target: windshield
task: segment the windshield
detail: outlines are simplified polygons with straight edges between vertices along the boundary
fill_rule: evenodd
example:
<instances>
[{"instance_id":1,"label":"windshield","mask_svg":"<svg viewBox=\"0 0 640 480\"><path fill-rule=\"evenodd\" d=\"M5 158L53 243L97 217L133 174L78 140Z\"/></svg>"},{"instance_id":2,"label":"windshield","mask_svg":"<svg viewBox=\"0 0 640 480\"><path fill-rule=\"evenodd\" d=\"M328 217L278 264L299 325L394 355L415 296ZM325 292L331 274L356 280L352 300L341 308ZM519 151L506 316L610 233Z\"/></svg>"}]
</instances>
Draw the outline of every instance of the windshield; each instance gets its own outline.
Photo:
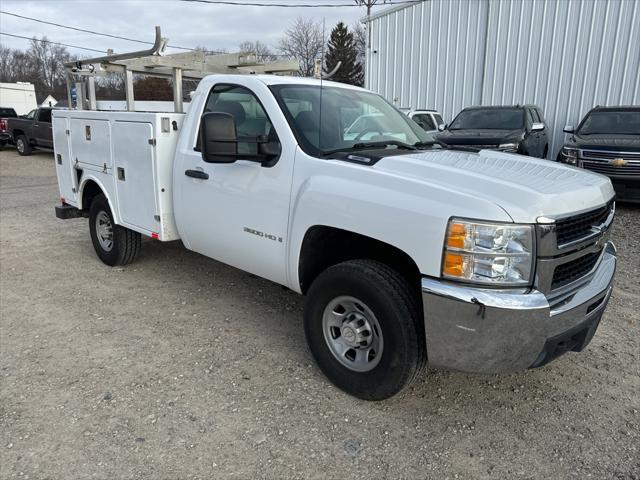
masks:
<instances>
[{"instance_id":1,"label":"windshield","mask_svg":"<svg viewBox=\"0 0 640 480\"><path fill-rule=\"evenodd\" d=\"M464 110L454 119L448 130L473 129L496 129L507 130L520 129L524 127L524 109L493 108L491 109L478 109Z\"/></svg>"},{"instance_id":2,"label":"windshield","mask_svg":"<svg viewBox=\"0 0 640 480\"><path fill-rule=\"evenodd\" d=\"M433 137L421 129L379 95L364 91L330 86L321 88L315 85L277 85L271 87L303 149L311 155L322 155L338 150L346 150L364 148L363 144L379 143L383 149L385 141L410 145L433 142Z\"/></svg>"},{"instance_id":3,"label":"windshield","mask_svg":"<svg viewBox=\"0 0 640 480\"><path fill-rule=\"evenodd\" d=\"M640 110L632 111L600 111L590 113L583 121L577 133L581 135L603 134L608 135L616 134L629 135L640 135Z\"/></svg>"}]
</instances>

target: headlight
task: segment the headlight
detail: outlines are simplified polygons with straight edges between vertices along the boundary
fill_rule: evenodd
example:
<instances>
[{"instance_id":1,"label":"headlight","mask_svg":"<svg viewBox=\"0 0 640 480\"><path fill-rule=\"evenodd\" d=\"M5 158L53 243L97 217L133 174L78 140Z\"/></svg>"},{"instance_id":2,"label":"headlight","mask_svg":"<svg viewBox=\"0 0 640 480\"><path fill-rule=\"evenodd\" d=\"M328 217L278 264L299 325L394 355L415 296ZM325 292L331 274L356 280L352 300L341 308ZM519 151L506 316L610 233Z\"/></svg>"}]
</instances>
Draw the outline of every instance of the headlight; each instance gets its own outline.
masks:
<instances>
[{"instance_id":1,"label":"headlight","mask_svg":"<svg viewBox=\"0 0 640 480\"><path fill-rule=\"evenodd\" d=\"M442 265L442 276L445 278L486 284L511 286L531 284L533 269L533 225L498 224L451 219L448 225Z\"/></svg>"},{"instance_id":2,"label":"headlight","mask_svg":"<svg viewBox=\"0 0 640 480\"><path fill-rule=\"evenodd\" d=\"M499 144L497 149L510 152L516 152L518 149L518 144L516 143L506 143L502 144Z\"/></svg>"},{"instance_id":3,"label":"headlight","mask_svg":"<svg viewBox=\"0 0 640 480\"><path fill-rule=\"evenodd\" d=\"M577 162L578 150L573 148L563 147L562 150L562 154L564 157L566 162L572 164L576 164Z\"/></svg>"}]
</instances>

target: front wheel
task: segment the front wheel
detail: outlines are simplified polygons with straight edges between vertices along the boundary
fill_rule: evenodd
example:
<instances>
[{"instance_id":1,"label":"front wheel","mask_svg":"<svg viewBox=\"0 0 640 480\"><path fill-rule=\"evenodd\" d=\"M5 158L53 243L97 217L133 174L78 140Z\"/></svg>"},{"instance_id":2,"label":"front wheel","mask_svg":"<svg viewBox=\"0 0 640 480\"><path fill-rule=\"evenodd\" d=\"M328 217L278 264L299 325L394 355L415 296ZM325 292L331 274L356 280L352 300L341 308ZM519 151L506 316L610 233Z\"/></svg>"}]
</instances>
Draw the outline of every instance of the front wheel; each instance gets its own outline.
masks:
<instances>
[{"instance_id":1,"label":"front wheel","mask_svg":"<svg viewBox=\"0 0 640 480\"><path fill-rule=\"evenodd\" d=\"M32 148L28 141L27 137L23 135L19 135L16 140L16 148L20 156L29 156L32 152Z\"/></svg>"},{"instance_id":2,"label":"front wheel","mask_svg":"<svg viewBox=\"0 0 640 480\"><path fill-rule=\"evenodd\" d=\"M115 224L109 205L105 196L101 194L95 197L91 203L89 219L90 234L95 251L101 261L110 266L125 265L133 262L138 255L141 247L141 234Z\"/></svg>"},{"instance_id":3,"label":"front wheel","mask_svg":"<svg viewBox=\"0 0 640 480\"><path fill-rule=\"evenodd\" d=\"M412 382L422 370L426 362L424 331L419 299L409 282L396 271L381 263L368 260L354 260L335 265L320 274L311 286L306 298L304 317L305 334L311 351L323 373L337 386L348 393L364 400L383 400L398 393Z\"/></svg>"}]
</instances>

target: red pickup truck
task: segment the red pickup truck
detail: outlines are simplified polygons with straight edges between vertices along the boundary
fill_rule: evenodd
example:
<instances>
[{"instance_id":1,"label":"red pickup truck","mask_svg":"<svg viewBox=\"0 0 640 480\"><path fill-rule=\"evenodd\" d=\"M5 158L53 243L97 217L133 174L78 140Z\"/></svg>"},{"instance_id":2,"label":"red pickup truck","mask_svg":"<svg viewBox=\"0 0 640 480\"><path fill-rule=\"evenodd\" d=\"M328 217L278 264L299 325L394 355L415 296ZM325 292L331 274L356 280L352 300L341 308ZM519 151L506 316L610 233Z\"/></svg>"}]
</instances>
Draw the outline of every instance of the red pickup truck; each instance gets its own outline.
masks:
<instances>
[{"instance_id":1,"label":"red pickup truck","mask_svg":"<svg viewBox=\"0 0 640 480\"><path fill-rule=\"evenodd\" d=\"M17 114L13 108L0 107L0 150L2 150L7 144L11 142L11 136L8 130L8 124L7 119L17 117Z\"/></svg>"}]
</instances>

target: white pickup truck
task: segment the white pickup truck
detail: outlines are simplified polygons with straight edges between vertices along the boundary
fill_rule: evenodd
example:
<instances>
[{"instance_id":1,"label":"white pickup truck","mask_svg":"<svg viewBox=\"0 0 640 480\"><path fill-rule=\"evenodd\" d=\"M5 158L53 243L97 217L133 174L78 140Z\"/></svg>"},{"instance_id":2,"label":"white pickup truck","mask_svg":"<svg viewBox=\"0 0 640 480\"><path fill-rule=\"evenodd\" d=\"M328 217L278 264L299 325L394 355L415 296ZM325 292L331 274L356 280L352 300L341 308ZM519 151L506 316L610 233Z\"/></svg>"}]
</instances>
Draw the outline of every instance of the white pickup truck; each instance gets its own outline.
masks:
<instances>
[{"instance_id":1,"label":"white pickup truck","mask_svg":"<svg viewBox=\"0 0 640 480\"><path fill-rule=\"evenodd\" d=\"M607 236L614 216L614 191L607 177L552 162L494 151L454 150L433 142L429 135L377 94L358 88L319 80L260 75L210 75L200 82L186 114L55 110L53 122L56 164L62 204L56 207L57 218L89 217L90 236L98 256L106 265L124 265L134 260L141 249L141 234L162 241L180 240L189 249L305 294L304 326L309 347L322 371L335 385L360 398L378 400L393 396L413 381L426 365L464 371L489 373L515 371L541 366L568 351L581 351L594 335L611 294L617 255ZM344 132L362 115L384 116L385 131Z\"/></svg>"}]
</instances>

